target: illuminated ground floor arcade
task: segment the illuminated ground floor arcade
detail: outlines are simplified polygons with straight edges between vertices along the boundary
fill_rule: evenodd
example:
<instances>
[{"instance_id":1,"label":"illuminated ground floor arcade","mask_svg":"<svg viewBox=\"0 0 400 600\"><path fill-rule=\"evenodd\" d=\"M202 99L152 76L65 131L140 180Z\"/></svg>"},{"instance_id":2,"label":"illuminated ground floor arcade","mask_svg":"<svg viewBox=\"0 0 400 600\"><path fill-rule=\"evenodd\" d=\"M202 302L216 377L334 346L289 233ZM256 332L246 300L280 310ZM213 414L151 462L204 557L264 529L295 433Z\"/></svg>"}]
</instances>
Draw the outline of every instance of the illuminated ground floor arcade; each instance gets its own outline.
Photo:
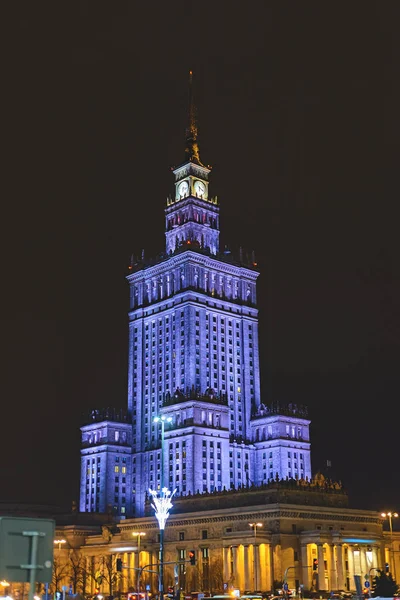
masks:
<instances>
[{"instance_id":1,"label":"illuminated ground floor arcade","mask_svg":"<svg viewBox=\"0 0 400 600\"><path fill-rule=\"evenodd\" d=\"M394 578L400 571L400 534L394 533L392 538L383 529L383 520L379 513L351 509L339 506L316 506L276 503L249 506L239 505L222 508L209 506L204 499L202 510L171 512L165 531L164 562L164 589L178 586L187 592L201 590L216 593L228 588L237 589L242 593L249 590L270 591L287 581L289 588L303 587L305 591L355 590L355 575L371 577L388 562ZM122 570L114 579L114 593L149 589L155 594L158 587L157 579L159 543L159 530L154 514L138 519L124 520L109 526L104 526L101 534L87 536L79 549L86 562L88 572L99 574L115 571L116 559L121 558ZM87 594L99 589L105 594L109 593L108 578L103 576L100 586L94 577L88 579ZM196 557L195 567L188 563L188 553L194 549ZM67 532L60 531L71 545ZM138 577L140 567L144 568L139 582Z\"/></svg>"}]
</instances>

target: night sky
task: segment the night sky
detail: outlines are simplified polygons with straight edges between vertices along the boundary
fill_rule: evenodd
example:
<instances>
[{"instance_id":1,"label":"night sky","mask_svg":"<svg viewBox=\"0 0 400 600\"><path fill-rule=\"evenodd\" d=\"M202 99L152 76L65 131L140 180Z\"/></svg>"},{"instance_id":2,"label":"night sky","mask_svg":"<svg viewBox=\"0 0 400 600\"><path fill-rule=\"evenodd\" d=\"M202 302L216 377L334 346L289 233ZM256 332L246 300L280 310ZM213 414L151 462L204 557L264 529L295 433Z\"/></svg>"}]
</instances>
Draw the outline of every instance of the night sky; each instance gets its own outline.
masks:
<instances>
[{"instance_id":1,"label":"night sky","mask_svg":"<svg viewBox=\"0 0 400 600\"><path fill-rule=\"evenodd\" d=\"M378 510L400 509L399 449L400 333L399 202L400 2L305 2L229 1L109 2L107 11L100 3L82 1L74 3L1 3L2 215L1 408L0 501L47 502L69 506L79 495L80 427L91 407L127 407L128 287L125 278L131 253L155 256L165 249L164 212L166 196L174 191L171 168L183 162L188 106L188 71L193 69L201 160L212 167L210 193L219 197L221 221L221 247L254 249L261 273L258 283L262 401L305 404L310 409L313 473L331 460L331 472L349 492L351 507Z\"/></svg>"}]
</instances>

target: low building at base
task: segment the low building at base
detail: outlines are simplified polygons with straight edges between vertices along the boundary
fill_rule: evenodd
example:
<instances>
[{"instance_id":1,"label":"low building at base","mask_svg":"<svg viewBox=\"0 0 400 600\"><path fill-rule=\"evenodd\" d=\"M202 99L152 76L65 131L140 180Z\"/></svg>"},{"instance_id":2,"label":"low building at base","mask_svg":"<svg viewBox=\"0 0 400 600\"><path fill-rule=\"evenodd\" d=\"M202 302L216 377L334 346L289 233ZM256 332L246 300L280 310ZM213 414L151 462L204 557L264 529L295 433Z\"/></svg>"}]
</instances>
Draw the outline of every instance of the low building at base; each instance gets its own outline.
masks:
<instances>
[{"instance_id":1,"label":"low building at base","mask_svg":"<svg viewBox=\"0 0 400 600\"><path fill-rule=\"evenodd\" d=\"M165 528L164 545L164 588L182 589L186 594L198 589L211 594L236 589L242 594L249 591L273 592L287 582L289 589L301 590L306 597L316 593L327 595L332 591L343 590L356 591L356 576L360 577L362 586L387 565L394 578L396 572L400 573L400 533L393 532L393 546L389 533L383 530L384 518L376 512L349 508L347 494L338 483L333 483L319 475L310 482L285 480L259 487L176 498ZM159 545L159 529L154 513L147 503L145 516L104 525L97 535L88 535L80 549L89 570L94 573L104 571L104 561L108 560L112 566L121 558L122 570L118 575L113 592L127 593L139 590L156 594L158 587L157 577ZM106 579L99 587L94 578L87 593L95 593L97 588L106 595L110 592ZM189 554L192 550L195 554L196 562L194 566L189 563Z\"/></svg>"}]
</instances>

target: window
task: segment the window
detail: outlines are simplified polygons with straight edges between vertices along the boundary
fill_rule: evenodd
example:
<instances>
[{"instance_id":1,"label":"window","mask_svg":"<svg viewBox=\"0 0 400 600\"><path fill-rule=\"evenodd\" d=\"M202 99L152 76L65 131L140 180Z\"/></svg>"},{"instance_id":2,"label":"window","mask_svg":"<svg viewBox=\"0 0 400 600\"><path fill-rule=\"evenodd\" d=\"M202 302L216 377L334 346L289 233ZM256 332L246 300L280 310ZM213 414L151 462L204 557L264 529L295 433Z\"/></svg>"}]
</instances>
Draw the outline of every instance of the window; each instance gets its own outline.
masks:
<instances>
[{"instance_id":1,"label":"window","mask_svg":"<svg viewBox=\"0 0 400 600\"><path fill-rule=\"evenodd\" d=\"M207 539L208 537L208 531L206 530L202 530L202 539Z\"/></svg>"},{"instance_id":2,"label":"window","mask_svg":"<svg viewBox=\"0 0 400 600\"><path fill-rule=\"evenodd\" d=\"M184 532L179 532L179 541L184 541Z\"/></svg>"}]
</instances>

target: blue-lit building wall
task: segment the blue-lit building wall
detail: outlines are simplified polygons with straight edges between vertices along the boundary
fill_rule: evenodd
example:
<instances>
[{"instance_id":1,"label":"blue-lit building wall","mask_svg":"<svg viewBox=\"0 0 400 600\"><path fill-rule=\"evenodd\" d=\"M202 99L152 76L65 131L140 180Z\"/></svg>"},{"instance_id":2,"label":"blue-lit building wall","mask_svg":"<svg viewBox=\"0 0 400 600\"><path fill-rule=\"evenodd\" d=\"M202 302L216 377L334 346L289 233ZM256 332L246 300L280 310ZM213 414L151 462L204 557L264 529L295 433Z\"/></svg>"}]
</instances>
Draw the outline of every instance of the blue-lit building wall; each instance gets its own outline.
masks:
<instances>
[{"instance_id":1,"label":"blue-lit building wall","mask_svg":"<svg viewBox=\"0 0 400 600\"><path fill-rule=\"evenodd\" d=\"M132 502L132 426L126 419L116 418L121 416L111 411L93 411L91 422L81 428L82 443L81 456L80 512L106 512L116 507L118 512L123 516L132 514L133 509Z\"/></svg>"},{"instance_id":2,"label":"blue-lit building wall","mask_svg":"<svg viewBox=\"0 0 400 600\"><path fill-rule=\"evenodd\" d=\"M264 405L260 395L259 339L256 285L259 274L254 256L247 257L241 250L235 258L229 251L219 252L219 202L209 194L209 170L192 154L184 164L174 170L174 193L167 200L165 211L165 251L158 257L133 259L127 279L129 287L128 412L129 430L129 451L130 469L126 473L126 496L115 492L115 456L109 443L95 449L109 485L99 487L98 503L90 501L92 485L87 486L90 449L87 439L82 451L81 510L100 510L111 503L114 512L127 516L143 514L146 494L161 485L161 425L153 420L163 414L173 420L165 426L163 485L185 495L267 483L276 477L311 478L309 423L305 413L294 406L282 410ZM83 436L90 430L82 428Z\"/></svg>"}]
</instances>

